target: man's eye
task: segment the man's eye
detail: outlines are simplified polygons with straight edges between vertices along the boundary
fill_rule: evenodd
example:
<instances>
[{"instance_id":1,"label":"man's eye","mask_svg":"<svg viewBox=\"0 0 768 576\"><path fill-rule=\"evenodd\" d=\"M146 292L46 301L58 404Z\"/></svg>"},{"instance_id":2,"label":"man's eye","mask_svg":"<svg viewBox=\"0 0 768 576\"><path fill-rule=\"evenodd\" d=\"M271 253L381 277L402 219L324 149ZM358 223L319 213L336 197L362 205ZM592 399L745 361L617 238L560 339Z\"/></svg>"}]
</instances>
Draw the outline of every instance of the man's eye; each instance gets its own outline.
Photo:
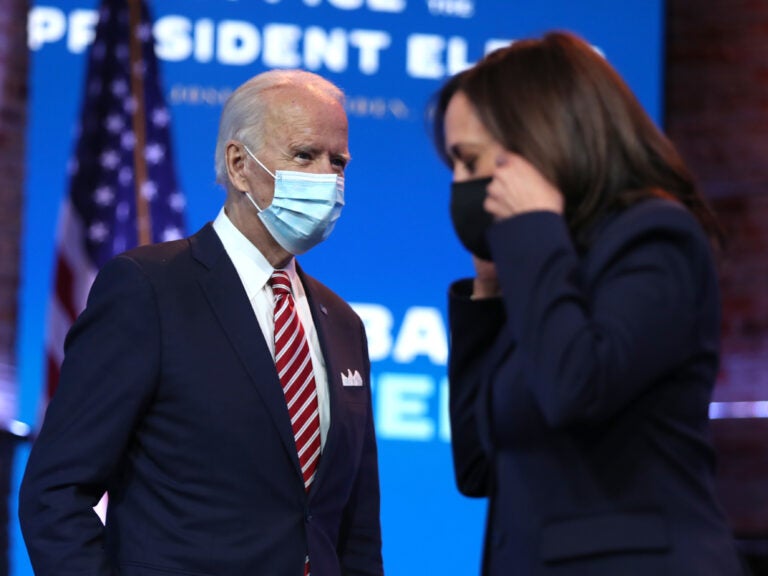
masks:
<instances>
[{"instance_id":1,"label":"man's eye","mask_svg":"<svg viewBox=\"0 0 768 576\"><path fill-rule=\"evenodd\" d=\"M345 168L347 164L347 160L344 158L336 158L332 160L332 161L334 165L339 167L343 170Z\"/></svg>"},{"instance_id":2,"label":"man's eye","mask_svg":"<svg viewBox=\"0 0 768 576\"><path fill-rule=\"evenodd\" d=\"M297 152L296 154L296 158L303 160L311 160L312 156L309 152Z\"/></svg>"}]
</instances>

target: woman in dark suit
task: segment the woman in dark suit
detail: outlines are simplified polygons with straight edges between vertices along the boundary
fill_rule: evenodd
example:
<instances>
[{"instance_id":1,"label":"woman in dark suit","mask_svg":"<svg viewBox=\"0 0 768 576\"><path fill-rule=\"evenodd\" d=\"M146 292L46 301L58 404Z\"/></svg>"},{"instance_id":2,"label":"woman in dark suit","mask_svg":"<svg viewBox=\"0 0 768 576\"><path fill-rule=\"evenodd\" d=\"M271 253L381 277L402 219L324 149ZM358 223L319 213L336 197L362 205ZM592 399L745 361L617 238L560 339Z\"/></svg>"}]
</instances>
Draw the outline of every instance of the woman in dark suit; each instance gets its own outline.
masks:
<instances>
[{"instance_id":1,"label":"woman in dark suit","mask_svg":"<svg viewBox=\"0 0 768 576\"><path fill-rule=\"evenodd\" d=\"M733 576L742 573L730 533L714 493L714 454L709 442L708 405L718 369L720 305L713 251L719 240L716 223L674 147L655 126L615 70L584 41L568 33L549 33L541 39L518 41L485 57L477 65L450 80L438 96L435 131L439 151L453 171L452 216L458 237L474 255L476 278L457 281L450 289L451 356L449 366L454 465L459 488L465 495L490 498L482 573L490 575Z\"/></svg>"}]
</instances>

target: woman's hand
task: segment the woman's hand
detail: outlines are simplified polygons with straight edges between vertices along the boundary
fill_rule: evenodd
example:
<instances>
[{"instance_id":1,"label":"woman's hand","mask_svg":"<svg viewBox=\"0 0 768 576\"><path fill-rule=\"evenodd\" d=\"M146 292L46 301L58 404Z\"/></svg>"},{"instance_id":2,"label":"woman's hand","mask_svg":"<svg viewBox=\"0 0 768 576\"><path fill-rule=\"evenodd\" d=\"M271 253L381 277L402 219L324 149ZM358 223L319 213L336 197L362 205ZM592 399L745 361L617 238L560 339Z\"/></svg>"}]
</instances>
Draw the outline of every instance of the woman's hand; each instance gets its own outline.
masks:
<instances>
[{"instance_id":1,"label":"woman's hand","mask_svg":"<svg viewBox=\"0 0 768 576\"><path fill-rule=\"evenodd\" d=\"M564 208L564 198L558 189L551 183L530 163L520 155L505 151L499 154L496 159L496 167L493 173L493 179L487 188L488 194L484 203L484 208L498 219L508 218L525 212L538 211L552 211L562 215Z\"/></svg>"}]
</instances>

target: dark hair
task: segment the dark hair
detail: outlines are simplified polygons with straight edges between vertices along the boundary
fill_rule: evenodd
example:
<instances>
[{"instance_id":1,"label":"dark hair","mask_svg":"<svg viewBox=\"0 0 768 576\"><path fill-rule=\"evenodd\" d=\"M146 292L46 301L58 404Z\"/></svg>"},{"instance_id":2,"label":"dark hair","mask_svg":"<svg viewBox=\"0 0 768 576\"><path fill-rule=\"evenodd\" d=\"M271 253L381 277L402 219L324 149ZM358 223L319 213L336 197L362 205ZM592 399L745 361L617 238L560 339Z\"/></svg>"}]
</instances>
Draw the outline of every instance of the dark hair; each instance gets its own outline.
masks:
<instances>
[{"instance_id":1,"label":"dark hair","mask_svg":"<svg viewBox=\"0 0 768 576\"><path fill-rule=\"evenodd\" d=\"M444 115L450 99L459 91L465 94L490 134L507 149L524 157L560 190L565 200L565 218L575 239L609 211L623 208L646 198L657 196L671 197L688 207L715 243L721 240L721 231L712 212L698 190L691 175L674 147L648 116L629 88L610 64L587 43L569 32L552 32L539 39L522 40L488 54L474 66L449 79L437 95L433 126L435 143L442 158L447 161L444 143Z\"/></svg>"}]
</instances>

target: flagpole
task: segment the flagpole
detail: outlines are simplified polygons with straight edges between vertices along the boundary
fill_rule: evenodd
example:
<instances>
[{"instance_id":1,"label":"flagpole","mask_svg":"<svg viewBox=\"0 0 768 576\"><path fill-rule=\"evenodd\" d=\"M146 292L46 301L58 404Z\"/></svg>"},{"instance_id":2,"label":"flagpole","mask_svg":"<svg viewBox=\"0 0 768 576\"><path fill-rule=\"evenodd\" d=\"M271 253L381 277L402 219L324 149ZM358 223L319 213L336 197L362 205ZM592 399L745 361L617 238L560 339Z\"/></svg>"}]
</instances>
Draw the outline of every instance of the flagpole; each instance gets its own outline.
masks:
<instances>
[{"instance_id":1,"label":"flagpole","mask_svg":"<svg viewBox=\"0 0 768 576\"><path fill-rule=\"evenodd\" d=\"M68 189L59 215L53 288L48 315L45 364L47 383L40 416L56 390L64 354L64 339L73 322L85 308L90 287L100 268L119 253L154 240L169 240L184 237L184 197L178 187L173 161L169 113L164 98L157 59L153 46L151 15L144 0L101 0L94 43L89 51L79 129L71 160Z\"/></svg>"},{"instance_id":2,"label":"flagpole","mask_svg":"<svg viewBox=\"0 0 768 576\"><path fill-rule=\"evenodd\" d=\"M146 116L144 90L144 70L141 39L139 35L141 22L141 0L127 0L130 10L130 67L131 91L135 106L132 117L133 129L135 137L134 156L135 194L137 234L139 245L145 245L150 243L152 226L148 202L142 191L148 179L145 153L146 143Z\"/></svg>"}]
</instances>

